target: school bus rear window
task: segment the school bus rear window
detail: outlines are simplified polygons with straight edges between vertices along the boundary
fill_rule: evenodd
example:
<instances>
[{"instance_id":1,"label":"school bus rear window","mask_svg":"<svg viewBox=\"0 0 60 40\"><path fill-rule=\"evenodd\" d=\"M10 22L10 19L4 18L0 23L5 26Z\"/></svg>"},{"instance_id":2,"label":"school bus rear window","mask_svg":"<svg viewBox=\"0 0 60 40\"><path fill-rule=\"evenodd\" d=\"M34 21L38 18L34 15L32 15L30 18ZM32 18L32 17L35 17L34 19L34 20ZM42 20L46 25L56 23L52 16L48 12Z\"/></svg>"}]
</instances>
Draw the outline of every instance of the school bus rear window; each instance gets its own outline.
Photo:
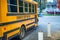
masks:
<instances>
[{"instance_id":1,"label":"school bus rear window","mask_svg":"<svg viewBox=\"0 0 60 40\"><path fill-rule=\"evenodd\" d=\"M15 0L8 0L8 12L17 12L17 1Z\"/></svg>"},{"instance_id":2,"label":"school bus rear window","mask_svg":"<svg viewBox=\"0 0 60 40\"><path fill-rule=\"evenodd\" d=\"M8 0L8 4L18 5L17 4L17 0Z\"/></svg>"}]
</instances>

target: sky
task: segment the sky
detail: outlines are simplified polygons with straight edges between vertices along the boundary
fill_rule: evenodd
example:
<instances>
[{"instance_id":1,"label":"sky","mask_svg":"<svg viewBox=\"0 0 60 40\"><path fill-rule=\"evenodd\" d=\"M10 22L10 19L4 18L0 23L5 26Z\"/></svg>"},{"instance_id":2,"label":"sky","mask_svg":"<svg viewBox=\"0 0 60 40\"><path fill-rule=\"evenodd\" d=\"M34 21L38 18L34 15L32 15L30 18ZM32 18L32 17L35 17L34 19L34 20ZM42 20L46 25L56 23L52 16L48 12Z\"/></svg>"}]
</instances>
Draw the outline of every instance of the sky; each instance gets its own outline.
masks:
<instances>
[{"instance_id":1,"label":"sky","mask_svg":"<svg viewBox=\"0 0 60 40\"><path fill-rule=\"evenodd\" d=\"M47 2L53 2L53 0L47 0Z\"/></svg>"}]
</instances>

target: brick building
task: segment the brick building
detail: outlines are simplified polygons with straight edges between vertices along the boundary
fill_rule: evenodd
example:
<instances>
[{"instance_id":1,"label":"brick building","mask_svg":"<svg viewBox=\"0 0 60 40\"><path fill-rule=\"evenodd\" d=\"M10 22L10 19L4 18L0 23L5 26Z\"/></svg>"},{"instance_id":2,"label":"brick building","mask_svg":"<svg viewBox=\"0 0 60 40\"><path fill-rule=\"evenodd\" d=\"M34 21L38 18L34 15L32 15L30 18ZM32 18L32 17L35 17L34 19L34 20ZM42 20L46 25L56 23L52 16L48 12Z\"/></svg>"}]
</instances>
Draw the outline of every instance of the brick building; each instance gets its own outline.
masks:
<instances>
[{"instance_id":1,"label":"brick building","mask_svg":"<svg viewBox=\"0 0 60 40\"><path fill-rule=\"evenodd\" d=\"M57 0L57 6L59 10L60 8L60 0Z\"/></svg>"}]
</instances>

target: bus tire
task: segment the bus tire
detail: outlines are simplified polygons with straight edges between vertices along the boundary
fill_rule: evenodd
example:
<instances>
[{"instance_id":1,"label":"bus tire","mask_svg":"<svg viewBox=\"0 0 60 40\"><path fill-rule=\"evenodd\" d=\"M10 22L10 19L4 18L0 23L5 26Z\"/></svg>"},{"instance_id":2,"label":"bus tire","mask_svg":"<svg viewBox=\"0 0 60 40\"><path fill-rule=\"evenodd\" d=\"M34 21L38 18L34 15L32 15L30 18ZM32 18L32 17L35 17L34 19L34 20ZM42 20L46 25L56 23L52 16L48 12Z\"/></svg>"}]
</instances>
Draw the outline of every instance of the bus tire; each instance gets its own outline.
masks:
<instances>
[{"instance_id":1,"label":"bus tire","mask_svg":"<svg viewBox=\"0 0 60 40\"><path fill-rule=\"evenodd\" d=\"M20 29L20 39L23 39L25 37L26 31L24 26L23 25Z\"/></svg>"}]
</instances>

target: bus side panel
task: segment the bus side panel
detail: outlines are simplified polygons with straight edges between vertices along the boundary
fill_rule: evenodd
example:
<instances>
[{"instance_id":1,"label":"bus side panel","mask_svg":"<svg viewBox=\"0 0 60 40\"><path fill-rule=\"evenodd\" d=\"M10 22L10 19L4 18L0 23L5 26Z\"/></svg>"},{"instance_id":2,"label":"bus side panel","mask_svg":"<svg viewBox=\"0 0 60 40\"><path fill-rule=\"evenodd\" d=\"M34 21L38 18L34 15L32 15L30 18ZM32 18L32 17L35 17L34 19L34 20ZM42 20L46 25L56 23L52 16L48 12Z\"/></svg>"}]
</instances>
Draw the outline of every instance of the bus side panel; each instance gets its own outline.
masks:
<instances>
[{"instance_id":1,"label":"bus side panel","mask_svg":"<svg viewBox=\"0 0 60 40\"><path fill-rule=\"evenodd\" d=\"M7 0L1 0L1 9L2 7L1 12L2 20L3 24L4 22L8 22L16 20L16 16L7 16L8 12L8 7Z\"/></svg>"},{"instance_id":2,"label":"bus side panel","mask_svg":"<svg viewBox=\"0 0 60 40\"><path fill-rule=\"evenodd\" d=\"M0 1L0 24L2 20L1 19L1 0ZM2 37L2 27L0 25L0 37Z\"/></svg>"},{"instance_id":3,"label":"bus side panel","mask_svg":"<svg viewBox=\"0 0 60 40\"><path fill-rule=\"evenodd\" d=\"M7 8L6 4L6 0L2 0L0 1L1 3L1 16L2 20L1 18L2 22L6 22L6 17L7 9L5 8Z\"/></svg>"},{"instance_id":4,"label":"bus side panel","mask_svg":"<svg viewBox=\"0 0 60 40\"><path fill-rule=\"evenodd\" d=\"M0 27L0 37L2 37L3 36L2 31L2 27Z\"/></svg>"},{"instance_id":5,"label":"bus side panel","mask_svg":"<svg viewBox=\"0 0 60 40\"><path fill-rule=\"evenodd\" d=\"M1 27L0 29L0 38L1 36Z\"/></svg>"},{"instance_id":6,"label":"bus side panel","mask_svg":"<svg viewBox=\"0 0 60 40\"><path fill-rule=\"evenodd\" d=\"M7 0L0 0L0 16L1 20L0 18L0 23L5 23L10 22L14 20L16 20L16 16L7 16L8 10L7 4ZM15 27L17 24L14 26L13 24L13 26L11 25L7 26L9 25L6 25L0 26L0 36L2 36L3 37L5 32L6 32L15 28L18 28L16 27ZM11 28L11 29L10 30L10 28Z\"/></svg>"},{"instance_id":7,"label":"bus side panel","mask_svg":"<svg viewBox=\"0 0 60 40\"><path fill-rule=\"evenodd\" d=\"M1 21L1 0L0 1L0 23Z\"/></svg>"}]
</instances>

